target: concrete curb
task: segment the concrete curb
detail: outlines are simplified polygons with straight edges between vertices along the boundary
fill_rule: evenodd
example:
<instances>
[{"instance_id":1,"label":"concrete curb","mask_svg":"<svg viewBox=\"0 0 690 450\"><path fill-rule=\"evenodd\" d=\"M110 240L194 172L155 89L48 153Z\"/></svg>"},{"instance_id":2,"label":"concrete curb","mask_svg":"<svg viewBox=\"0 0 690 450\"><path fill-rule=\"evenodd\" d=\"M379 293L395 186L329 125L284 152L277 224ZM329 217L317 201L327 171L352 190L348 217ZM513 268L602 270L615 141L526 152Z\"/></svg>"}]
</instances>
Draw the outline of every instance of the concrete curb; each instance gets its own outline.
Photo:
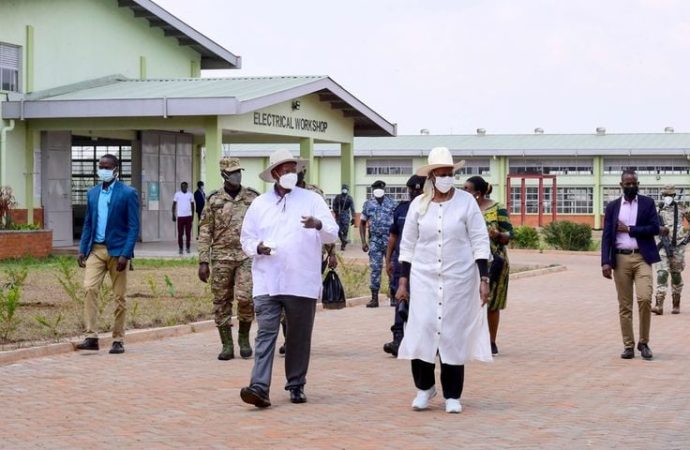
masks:
<instances>
[{"instance_id":1,"label":"concrete curb","mask_svg":"<svg viewBox=\"0 0 690 450\"><path fill-rule=\"evenodd\" d=\"M139 329L128 331L126 335L126 343L137 343L208 331L216 327L214 320L207 320L183 325L146 329ZM0 352L0 366L12 364L27 359L52 356L74 352L77 341L71 341ZM555 266L522 272L511 275L510 279L525 278L567 270L566 266ZM346 299L346 308L365 305L372 298L369 296ZM99 336L100 351L107 351L112 343L112 337L108 334L103 334ZM323 308L323 304L317 303L317 311L338 311ZM387 302L386 298L380 297L380 301Z\"/></svg>"}]
</instances>

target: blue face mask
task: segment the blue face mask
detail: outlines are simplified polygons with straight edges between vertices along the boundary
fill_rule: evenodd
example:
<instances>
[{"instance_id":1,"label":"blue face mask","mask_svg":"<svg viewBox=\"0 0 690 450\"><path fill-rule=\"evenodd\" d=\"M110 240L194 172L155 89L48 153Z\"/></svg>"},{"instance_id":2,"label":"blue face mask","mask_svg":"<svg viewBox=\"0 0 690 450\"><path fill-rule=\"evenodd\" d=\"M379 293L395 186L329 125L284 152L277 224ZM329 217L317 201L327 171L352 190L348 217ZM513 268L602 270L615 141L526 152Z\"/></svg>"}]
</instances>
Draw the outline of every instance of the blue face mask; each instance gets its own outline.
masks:
<instances>
[{"instance_id":1,"label":"blue face mask","mask_svg":"<svg viewBox=\"0 0 690 450\"><path fill-rule=\"evenodd\" d=\"M107 183L113 180L115 177L114 169L98 169L97 174L99 179L103 182Z\"/></svg>"}]
</instances>

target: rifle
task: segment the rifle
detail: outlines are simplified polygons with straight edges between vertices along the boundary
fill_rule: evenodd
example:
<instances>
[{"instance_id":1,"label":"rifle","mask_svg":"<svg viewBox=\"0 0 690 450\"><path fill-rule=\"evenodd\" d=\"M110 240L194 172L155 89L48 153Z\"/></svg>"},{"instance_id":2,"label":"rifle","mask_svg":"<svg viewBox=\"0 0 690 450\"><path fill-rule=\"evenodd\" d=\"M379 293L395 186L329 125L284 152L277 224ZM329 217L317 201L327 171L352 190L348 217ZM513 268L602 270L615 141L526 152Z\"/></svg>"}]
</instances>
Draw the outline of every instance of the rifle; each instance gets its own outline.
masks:
<instances>
[{"instance_id":1,"label":"rifle","mask_svg":"<svg viewBox=\"0 0 690 450\"><path fill-rule=\"evenodd\" d=\"M668 258L672 259L674 254L673 249L672 243L669 239L668 235L664 236L660 235L660 241L657 245L657 249L660 250L663 248ZM660 225L665 227L664 218L660 215L658 215Z\"/></svg>"}]
</instances>

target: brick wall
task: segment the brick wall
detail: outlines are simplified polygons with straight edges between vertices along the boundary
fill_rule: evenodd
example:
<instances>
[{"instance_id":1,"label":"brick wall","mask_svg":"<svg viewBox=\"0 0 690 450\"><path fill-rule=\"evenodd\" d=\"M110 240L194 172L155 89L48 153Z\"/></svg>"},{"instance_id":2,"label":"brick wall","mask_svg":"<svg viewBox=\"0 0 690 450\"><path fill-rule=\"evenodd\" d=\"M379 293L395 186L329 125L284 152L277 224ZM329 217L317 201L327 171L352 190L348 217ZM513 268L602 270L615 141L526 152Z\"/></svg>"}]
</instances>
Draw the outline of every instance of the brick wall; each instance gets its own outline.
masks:
<instances>
[{"instance_id":1,"label":"brick wall","mask_svg":"<svg viewBox=\"0 0 690 450\"><path fill-rule=\"evenodd\" d=\"M45 257L49 256L52 250L52 230L34 230L30 231L0 231L0 259L18 258L26 256L41 257Z\"/></svg>"},{"instance_id":2,"label":"brick wall","mask_svg":"<svg viewBox=\"0 0 690 450\"><path fill-rule=\"evenodd\" d=\"M558 215L556 219L558 221L568 221L583 224L587 224L593 227L594 225L594 215ZM510 217L511 223L514 227L522 225L527 225L537 229L538 225L538 215L534 214L529 214L525 215L525 222L521 224L521 218L520 214L512 214ZM544 215L542 219L542 225L544 226L552 222L552 216L550 215Z\"/></svg>"},{"instance_id":3,"label":"brick wall","mask_svg":"<svg viewBox=\"0 0 690 450\"><path fill-rule=\"evenodd\" d=\"M28 209L13 209L10 213L11 220L15 223L22 224L26 224L28 220ZM45 226L44 225L43 218L43 208L34 208L34 218L33 223L41 227Z\"/></svg>"}]
</instances>

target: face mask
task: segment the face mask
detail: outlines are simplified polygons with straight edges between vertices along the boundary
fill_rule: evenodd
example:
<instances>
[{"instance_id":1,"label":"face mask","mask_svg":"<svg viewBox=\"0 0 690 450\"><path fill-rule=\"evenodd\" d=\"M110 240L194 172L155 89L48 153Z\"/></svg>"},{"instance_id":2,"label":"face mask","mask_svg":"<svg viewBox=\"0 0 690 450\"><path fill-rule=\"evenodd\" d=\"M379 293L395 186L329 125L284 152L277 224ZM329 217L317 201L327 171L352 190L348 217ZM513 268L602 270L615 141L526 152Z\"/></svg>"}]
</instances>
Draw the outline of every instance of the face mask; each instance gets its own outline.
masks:
<instances>
[{"instance_id":1,"label":"face mask","mask_svg":"<svg viewBox=\"0 0 690 450\"><path fill-rule=\"evenodd\" d=\"M347 189L343 189L341 192L343 193L341 194L347 194L348 192L348 190Z\"/></svg>"},{"instance_id":2,"label":"face mask","mask_svg":"<svg viewBox=\"0 0 690 450\"><path fill-rule=\"evenodd\" d=\"M379 189L373 189L373 196L376 198L381 198L383 197L385 193L384 189L377 188Z\"/></svg>"},{"instance_id":3,"label":"face mask","mask_svg":"<svg viewBox=\"0 0 690 450\"><path fill-rule=\"evenodd\" d=\"M413 190L409 192L409 197L410 201L415 200L413 199L420 195L422 191L420 190Z\"/></svg>"},{"instance_id":4,"label":"face mask","mask_svg":"<svg viewBox=\"0 0 690 450\"><path fill-rule=\"evenodd\" d=\"M107 183L111 181L115 178L115 173L114 169L98 169L97 174L98 174L98 178L103 182Z\"/></svg>"},{"instance_id":5,"label":"face mask","mask_svg":"<svg viewBox=\"0 0 690 450\"><path fill-rule=\"evenodd\" d=\"M239 186L241 183L242 175L240 171L236 171L231 173L221 172L221 174L222 178L231 185L235 186Z\"/></svg>"},{"instance_id":6,"label":"face mask","mask_svg":"<svg viewBox=\"0 0 690 450\"><path fill-rule=\"evenodd\" d=\"M673 202L674 198L671 196L665 196L664 195L663 200L665 206L670 206Z\"/></svg>"},{"instance_id":7,"label":"face mask","mask_svg":"<svg viewBox=\"0 0 690 450\"><path fill-rule=\"evenodd\" d=\"M298 179L297 173L286 173L281 176L279 180L279 185L284 189L288 190L292 190L296 186Z\"/></svg>"},{"instance_id":8,"label":"face mask","mask_svg":"<svg viewBox=\"0 0 690 450\"><path fill-rule=\"evenodd\" d=\"M629 198L633 198L634 197L638 194L639 188L638 186L633 186L629 187L625 187L623 188L624 196Z\"/></svg>"},{"instance_id":9,"label":"face mask","mask_svg":"<svg viewBox=\"0 0 690 450\"><path fill-rule=\"evenodd\" d=\"M435 182L434 180L434 185L437 190L442 193L446 193L450 191L454 184L454 177L450 176L443 177L436 177Z\"/></svg>"}]
</instances>

